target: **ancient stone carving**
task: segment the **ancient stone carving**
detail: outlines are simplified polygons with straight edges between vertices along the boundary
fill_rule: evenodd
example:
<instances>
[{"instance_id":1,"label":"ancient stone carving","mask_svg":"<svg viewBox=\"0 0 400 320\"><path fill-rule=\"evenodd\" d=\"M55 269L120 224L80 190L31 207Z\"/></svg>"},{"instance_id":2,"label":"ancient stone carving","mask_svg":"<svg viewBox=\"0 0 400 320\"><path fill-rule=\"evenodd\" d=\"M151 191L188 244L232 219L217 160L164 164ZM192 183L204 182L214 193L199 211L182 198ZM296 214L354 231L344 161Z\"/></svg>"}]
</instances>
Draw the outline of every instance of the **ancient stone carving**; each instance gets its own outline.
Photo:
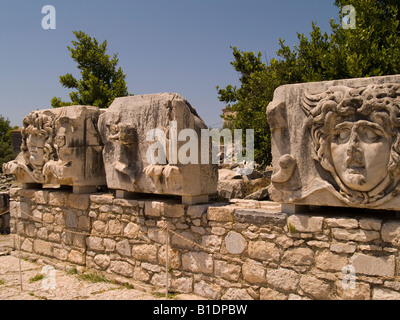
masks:
<instances>
[{"instance_id":1,"label":"ancient stone carving","mask_svg":"<svg viewBox=\"0 0 400 320\"><path fill-rule=\"evenodd\" d=\"M15 160L3 165L3 171L8 174L14 174L19 182L26 184L41 184L46 187L54 187L62 185L73 186L78 190L78 188L89 187L94 188L105 183L105 175L102 158L102 143L97 130L97 123L100 112L98 108L85 106L71 106L55 109L33 111L23 119L22 142L21 151Z\"/></svg>"},{"instance_id":2,"label":"ancient stone carving","mask_svg":"<svg viewBox=\"0 0 400 320\"><path fill-rule=\"evenodd\" d=\"M344 80L340 81L286 86L279 88L275 94L279 99L279 104L285 106L287 115L285 133L276 134L276 127L272 128L272 138L281 140L273 142L273 162L275 173L272 178L273 186L272 199L287 204L298 204L359 207L379 209L398 209L399 202L396 198L399 191L398 186L400 177L400 85L398 75L378 78ZM275 109L278 102L274 101L269 108L268 116L272 123L278 122ZM288 138L282 141L282 137Z\"/></svg>"},{"instance_id":3,"label":"ancient stone carving","mask_svg":"<svg viewBox=\"0 0 400 320\"><path fill-rule=\"evenodd\" d=\"M200 158L201 153L199 140L194 151L192 146L186 149L186 141L181 141L178 136L187 129L194 129L191 131L201 136L201 129L207 128L194 109L183 97L177 94L165 93L117 98L104 114L100 116L98 125L104 144L103 154L108 188L134 193L147 193L177 195L182 196L185 203L208 202L208 195L216 192L218 176L217 166L212 164L202 164ZM183 163L178 155L183 151L195 154L194 159L196 163L191 162Z\"/></svg>"}]
</instances>

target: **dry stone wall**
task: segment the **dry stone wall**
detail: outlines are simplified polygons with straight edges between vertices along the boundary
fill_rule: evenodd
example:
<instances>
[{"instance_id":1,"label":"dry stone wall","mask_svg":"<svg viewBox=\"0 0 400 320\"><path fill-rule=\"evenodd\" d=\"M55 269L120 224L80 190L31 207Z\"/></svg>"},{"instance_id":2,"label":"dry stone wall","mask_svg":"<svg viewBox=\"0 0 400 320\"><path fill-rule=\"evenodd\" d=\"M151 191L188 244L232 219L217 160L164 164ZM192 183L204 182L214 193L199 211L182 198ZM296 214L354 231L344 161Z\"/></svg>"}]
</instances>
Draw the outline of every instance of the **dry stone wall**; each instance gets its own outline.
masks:
<instances>
[{"instance_id":1,"label":"dry stone wall","mask_svg":"<svg viewBox=\"0 0 400 320\"><path fill-rule=\"evenodd\" d=\"M16 248L19 233L22 251L106 272L114 276L147 283L161 289L166 286L167 227L169 231L168 264L168 282L170 291L196 294L211 299L283 299L400 299L400 267L399 258L400 236L400 222L394 213L364 213L348 215L341 209L336 209L292 215L283 214L279 205L272 202L261 202L246 200L234 201L229 204L183 205L178 200L142 198L135 200L118 199L107 194L77 195L67 191L11 189L11 230Z\"/></svg>"},{"instance_id":2,"label":"dry stone wall","mask_svg":"<svg viewBox=\"0 0 400 320\"><path fill-rule=\"evenodd\" d=\"M0 192L0 234L8 234L10 231L10 222L9 203L9 197L8 193L2 192Z\"/></svg>"}]
</instances>

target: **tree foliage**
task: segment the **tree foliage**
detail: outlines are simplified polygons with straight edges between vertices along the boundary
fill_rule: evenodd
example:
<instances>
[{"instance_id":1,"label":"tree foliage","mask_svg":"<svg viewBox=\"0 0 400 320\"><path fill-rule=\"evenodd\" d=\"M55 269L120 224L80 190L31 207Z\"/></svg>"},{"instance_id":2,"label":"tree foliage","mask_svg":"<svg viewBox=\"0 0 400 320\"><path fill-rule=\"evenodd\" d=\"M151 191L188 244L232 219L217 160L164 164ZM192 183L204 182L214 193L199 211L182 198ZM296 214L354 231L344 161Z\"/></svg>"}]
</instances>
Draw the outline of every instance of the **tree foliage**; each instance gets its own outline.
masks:
<instances>
[{"instance_id":1,"label":"tree foliage","mask_svg":"<svg viewBox=\"0 0 400 320\"><path fill-rule=\"evenodd\" d=\"M17 128L18 127L11 127L10 125L10 121L2 116L0 114L0 172L2 172L2 164L10 161L14 159L13 148L12 149L11 136L11 131Z\"/></svg>"},{"instance_id":2,"label":"tree foliage","mask_svg":"<svg viewBox=\"0 0 400 320\"><path fill-rule=\"evenodd\" d=\"M106 53L107 49L107 40L100 44L97 40L80 31L74 32L77 41L72 41L73 47L67 47L71 54L72 59L77 62L77 66L80 71L82 79L78 80L70 73L60 76L60 83L65 87L69 89L78 89L70 93L71 102L63 102L60 98L54 97L51 101L52 107L59 107L71 105L88 105L106 108L112 103L115 98L129 95L127 89L125 80L126 76L123 72L121 68L117 69L118 59L116 53L112 58Z\"/></svg>"},{"instance_id":3,"label":"tree foliage","mask_svg":"<svg viewBox=\"0 0 400 320\"><path fill-rule=\"evenodd\" d=\"M270 163L272 159L271 155L270 134L267 121L266 110L276 88L285 84L387 75L400 73L400 2L396 0L335 0L334 4L338 7L340 21L330 20L331 33L322 33L316 22L312 22L312 30L308 37L298 33L298 43L293 49L286 45L283 39L279 40L280 48L277 53L277 57L267 63L261 62L262 53L243 52L232 46L234 59L231 63L240 76L241 88L230 85L223 89L217 87L219 100L227 104L227 108L236 114L232 117L233 127L240 129L251 128L255 130L255 159L257 163L266 165ZM342 23L343 16L340 12L345 5L353 5L356 11L356 29L342 29Z\"/></svg>"}]
</instances>

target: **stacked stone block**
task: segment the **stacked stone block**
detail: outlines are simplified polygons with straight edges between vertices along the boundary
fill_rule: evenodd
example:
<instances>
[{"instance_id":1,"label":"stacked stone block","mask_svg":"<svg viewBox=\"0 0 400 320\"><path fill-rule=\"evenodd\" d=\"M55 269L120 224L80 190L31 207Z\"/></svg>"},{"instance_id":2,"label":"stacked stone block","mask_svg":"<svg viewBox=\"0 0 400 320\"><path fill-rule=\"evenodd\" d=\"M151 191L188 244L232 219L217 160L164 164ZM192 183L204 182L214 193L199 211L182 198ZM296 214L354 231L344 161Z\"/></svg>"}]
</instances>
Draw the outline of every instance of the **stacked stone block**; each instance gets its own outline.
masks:
<instances>
[{"instance_id":1,"label":"stacked stone block","mask_svg":"<svg viewBox=\"0 0 400 320\"><path fill-rule=\"evenodd\" d=\"M117 199L110 195L76 195L62 191L27 190L13 189L11 193L12 231L15 238L17 216L23 251L57 259L66 262L82 265L124 279L145 282L163 290L166 284L166 229L169 229L168 277L170 292L193 293L211 299L313 299L400 299L400 270L399 266L400 224L394 213L372 213L360 216L321 211L291 215L281 213L280 206L272 202L240 201L229 204L183 205L177 200L143 198L136 200ZM66 231L67 227L83 234L73 234ZM20 214L22 210L29 212L30 219Z\"/></svg>"},{"instance_id":2,"label":"stacked stone block","mask_svg":"<svg viewBox=\"0 0 400 320\"><path fill-rule=\"evenodd\" d=\"M18 246L17 236L20 235L20 247L22 251L36 254L42 256L56 259L63 262L68 262L84 266L86 263L86 235L90 228L90 223L88 215L89 203L89 197L86 195L78 195L61 191L32 190L26 189L11 189L10 194L11 232L13 236L13 245L16 250Z\"/></svg>"}]
</instances>

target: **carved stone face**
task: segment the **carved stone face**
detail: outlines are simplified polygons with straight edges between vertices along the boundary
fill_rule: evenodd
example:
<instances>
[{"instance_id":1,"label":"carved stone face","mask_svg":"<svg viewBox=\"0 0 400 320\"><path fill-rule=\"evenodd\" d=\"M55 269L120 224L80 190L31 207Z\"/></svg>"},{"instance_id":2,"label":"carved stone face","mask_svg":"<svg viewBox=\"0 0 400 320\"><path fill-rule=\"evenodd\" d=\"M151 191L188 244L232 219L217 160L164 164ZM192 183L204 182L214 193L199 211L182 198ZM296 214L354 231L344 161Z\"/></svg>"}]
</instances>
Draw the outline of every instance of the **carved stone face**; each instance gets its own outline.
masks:
<instances>
[{"instance_id":1,"label":"carved stone face","mask_svg":"<svg viewBox=\"0 0 400 320\"><path fill-rule=\"evenodd\" d=\"M135 140L135 129L129 125L127 124L123 124L119 123L121 124L114 124L110 126L110 134L108 138L111 141L115 141L127 146L130 145L134 144Z\"/></svg>"},{"instance_id":2,"label":"carved stone face","mask_svg":"<svg viewBox=\"0 0 400 320\"><path fill-rule=\"evenodd\" d=\"M396 84L386 84L384 85L370 85L365 87L351 88L344 86L333 87L320 94L304 96L303 107L309 117L308 122L314 146L315 153L314 157L324 169L330 173L335 183L334 186L344 200L352 203L373 204L382 199L389 199L400 181L400 98L400 86Z\"/></svg>"},{"instance_id":3,"label":"carved stone face","mask_svg":"<svg viewBox=\"0 0 400 320\"><path fill-rule=\"evenodd\" d=\"M29 160L33 167L41 167L45 164L44 155L45 138L34 134L30 134L27 139L27 146L29 154Z\"/></svg>"},{"instance_id":4,"label":"carved stone face","mask_svg":"<svg viewBox=\"0 0 400 320\"><path fill-rule=\"evenodd\" d=\"M390 158L392 140L389 134L386 133L383 127L376 123L365 120L360 120L356 121L345 121L336 125L333 131L333 135L330 146L333 165L339 177L346 186L352 190L366 192L372 190L382 182L388 174L388 166Z\"/></svg>"}]
</instances>

